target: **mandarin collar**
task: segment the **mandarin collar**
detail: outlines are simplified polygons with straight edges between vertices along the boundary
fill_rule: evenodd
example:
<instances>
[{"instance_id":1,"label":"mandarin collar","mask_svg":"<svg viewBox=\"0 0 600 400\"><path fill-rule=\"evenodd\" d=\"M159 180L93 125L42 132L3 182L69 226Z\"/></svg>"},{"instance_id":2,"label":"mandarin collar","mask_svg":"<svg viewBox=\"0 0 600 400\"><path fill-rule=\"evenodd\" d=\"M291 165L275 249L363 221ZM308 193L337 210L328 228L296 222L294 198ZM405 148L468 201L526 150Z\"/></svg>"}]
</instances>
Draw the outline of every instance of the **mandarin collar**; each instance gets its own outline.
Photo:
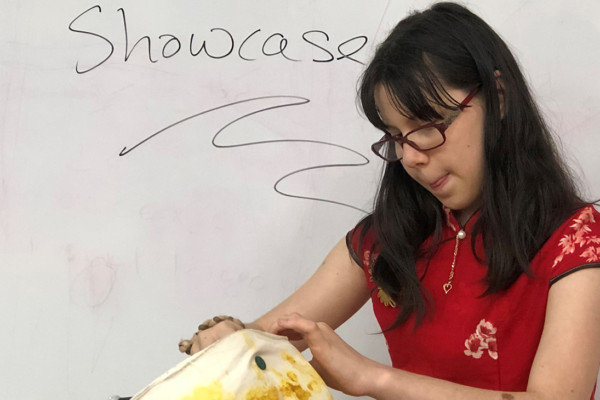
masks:
<instances>
[{"instance_id":1,"label":"mandarin collar","mask_svg":"<svg viewBox=\"0 0 600 400\"><path fill-rule=\"evenodd\" d=\"M452 210L445 206L442 206L446 216L446 224L453 232L457 232L462 229L467 232L471 231L474 224L477 220L482 210L477 209L468 219L464 225L461 225L456 218Z\"/></svg>"}]
</instances>

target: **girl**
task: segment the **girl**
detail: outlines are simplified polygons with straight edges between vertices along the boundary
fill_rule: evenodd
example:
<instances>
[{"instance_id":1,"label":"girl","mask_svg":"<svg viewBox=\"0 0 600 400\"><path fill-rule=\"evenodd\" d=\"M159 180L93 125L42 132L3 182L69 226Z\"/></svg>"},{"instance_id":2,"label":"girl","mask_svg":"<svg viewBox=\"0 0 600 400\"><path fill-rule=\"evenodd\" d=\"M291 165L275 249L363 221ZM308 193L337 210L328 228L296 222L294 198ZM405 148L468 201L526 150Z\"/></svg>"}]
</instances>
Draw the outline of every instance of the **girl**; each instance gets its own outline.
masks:
<instances>
[{"instance_id":1,"label":"girl","mask_svg":"<svg viewBox=\"0 0 600 400\"><path fill-rule=\"evenodd\" d=\"M330 386L351 395L390 399L592 399L600 362L600 213L581 199L527 87L515 59L499 36L482 20L460 5L442 2L402 20L380 46L361 79L360 98L365 115L384 135L371 149L387 162L373 213L364 219L335 247L309 281L277 307L246 327L288 335L300 349L310 347L313 365ZM370 298L387 342L393 366L384 366L355 351L332 331L352 315ZM184 349L194 353L226 334L245 326L235 319L207 321Z\"/></svg>"}]
</instances>

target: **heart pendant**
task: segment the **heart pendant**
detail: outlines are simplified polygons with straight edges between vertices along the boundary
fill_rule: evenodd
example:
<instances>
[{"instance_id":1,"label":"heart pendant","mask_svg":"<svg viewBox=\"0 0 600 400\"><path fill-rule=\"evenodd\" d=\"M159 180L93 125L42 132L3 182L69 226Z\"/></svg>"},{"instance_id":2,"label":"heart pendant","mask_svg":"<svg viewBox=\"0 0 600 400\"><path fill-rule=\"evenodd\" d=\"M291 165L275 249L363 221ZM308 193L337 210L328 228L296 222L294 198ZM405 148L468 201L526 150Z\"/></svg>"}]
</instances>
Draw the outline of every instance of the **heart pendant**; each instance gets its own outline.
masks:
<instances>
[{"instance_id":1,"label":"heart pendant","mask_svg":"<svg viewBox=\"0 0 600 400\"><path fill-rule=\"evenodd\" d=\"M452 289L452 284L450 282L443 284L443 289L446 294Z\"/></svg>"}]
</instances>

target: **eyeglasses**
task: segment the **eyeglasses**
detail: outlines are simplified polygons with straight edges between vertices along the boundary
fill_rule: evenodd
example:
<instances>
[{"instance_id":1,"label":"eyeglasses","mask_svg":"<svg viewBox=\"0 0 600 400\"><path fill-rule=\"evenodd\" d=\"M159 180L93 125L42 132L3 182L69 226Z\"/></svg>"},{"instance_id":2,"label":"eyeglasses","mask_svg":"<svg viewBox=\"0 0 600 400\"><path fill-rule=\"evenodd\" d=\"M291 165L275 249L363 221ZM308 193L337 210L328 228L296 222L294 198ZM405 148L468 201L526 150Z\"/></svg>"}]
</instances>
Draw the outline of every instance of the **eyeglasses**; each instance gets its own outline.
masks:
<instances>
[{"instance_id":1,"label":"eyeglasses","mask_svg":"<svg viewBox=\"0 0 600 400\"><path fill-rule=\"evenodd\" d=\"M442 146L446 140L445 132L458 116L469 104L479 89L479 85L468 94L466 98L458 105L456 112L443 122L433 122L420 126L404 135L392 135L386 132L382 139L375 143L371 147L372 151L379 157L388 162L394 162L402 160L404 143L419 151L428 151Z\"/></svg>"}]
</instances>

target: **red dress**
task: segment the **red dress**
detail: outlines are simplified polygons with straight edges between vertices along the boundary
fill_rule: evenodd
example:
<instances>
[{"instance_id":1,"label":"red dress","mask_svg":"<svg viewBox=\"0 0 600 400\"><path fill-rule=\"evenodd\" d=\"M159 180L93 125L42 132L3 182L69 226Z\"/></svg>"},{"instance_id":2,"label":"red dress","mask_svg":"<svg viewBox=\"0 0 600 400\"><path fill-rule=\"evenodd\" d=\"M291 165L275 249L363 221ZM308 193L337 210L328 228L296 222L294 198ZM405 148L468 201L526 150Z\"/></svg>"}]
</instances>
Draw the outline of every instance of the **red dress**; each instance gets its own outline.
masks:
<instances>
[{"instance_id":1,"label":"red dress","mask_svg":"<svg viewBox=\"0 0 600 400\"><path fill-rule=\"evenodd\" d=\"M483 297L479 296L486 290L485 279L487 267L477 261L471 249L471 231L477 216L472 217L463 229L467 236L463 239L456 239L460 227L450 212L443 230L443 241L422 279L422 283L432 296L434 310L428 313L419 327L414 329L414 315L402 326L384 333L393 367L474 387L508 391L526 391L531 366L542 334L549 290L550 286L563 277L580 269L600 266L600 213L590 206L577 212L557 229L532 260L531 269L535 278L522 274L507 291ZM372 294L373 310L382 330L388 328L396 318L398 311L394 302L381 290L377 288L371 277L371 267L378 254L369 252L376 237L372 228L366 235L361 246L362 254L358 254L360 229L356 228L346 237L352 255L363 268ZM455 249L457 249L454 275L451 282L452 288L445 294L444 285L448 283ZM426 267L425 260L417 260L417 271L422 272ZM483 255L482 243L480 239L476 243L477 253Z\"/></svg>"}]
</instances>

